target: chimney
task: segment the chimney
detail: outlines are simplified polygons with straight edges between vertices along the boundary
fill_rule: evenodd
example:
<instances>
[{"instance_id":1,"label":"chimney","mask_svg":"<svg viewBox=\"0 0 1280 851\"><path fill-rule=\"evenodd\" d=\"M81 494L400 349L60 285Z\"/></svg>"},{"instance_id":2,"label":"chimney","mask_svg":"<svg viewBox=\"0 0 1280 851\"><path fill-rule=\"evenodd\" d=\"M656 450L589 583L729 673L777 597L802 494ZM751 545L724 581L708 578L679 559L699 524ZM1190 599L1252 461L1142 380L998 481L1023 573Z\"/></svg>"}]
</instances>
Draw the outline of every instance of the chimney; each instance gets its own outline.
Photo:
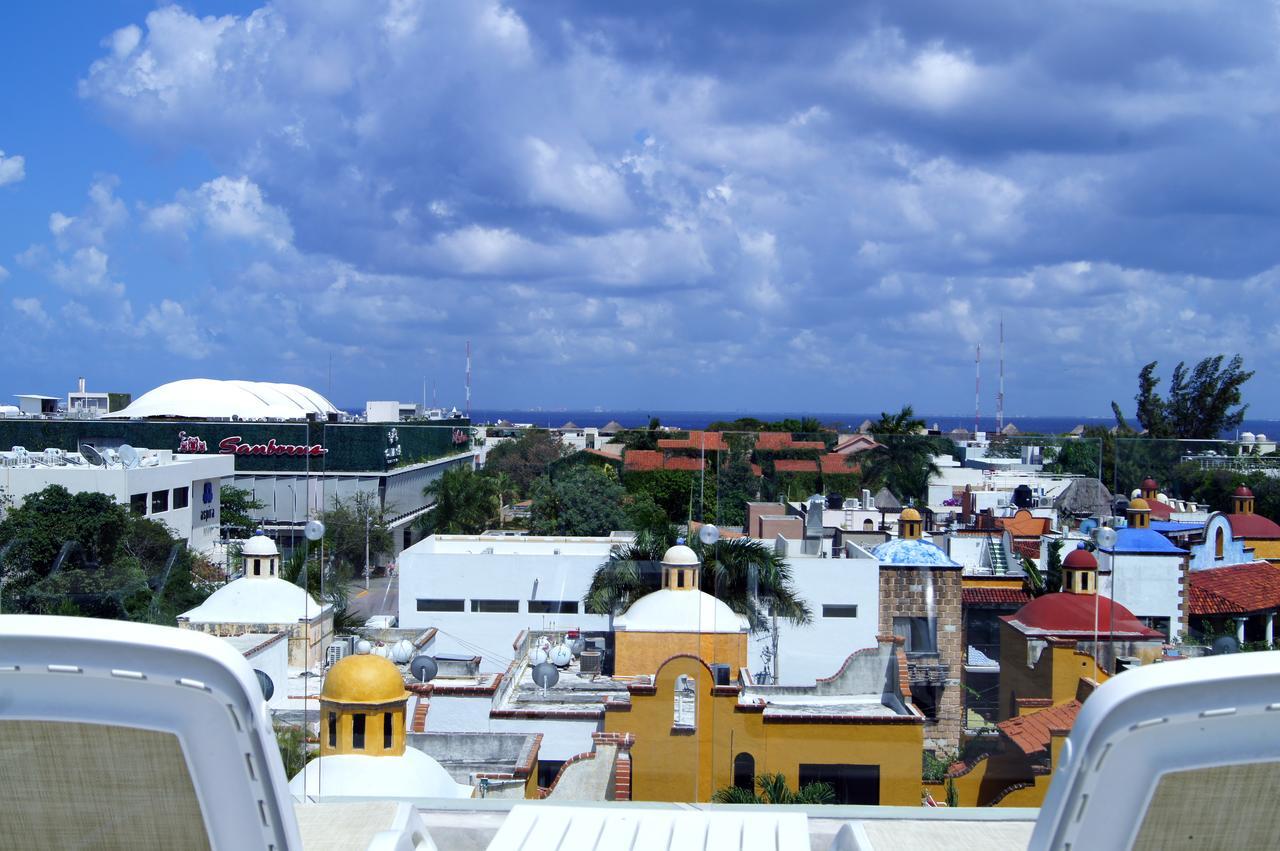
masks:
<instances>
[{"instance_id":1,"label":"chimney","mask_svg":"<svg viewBox=\"0 0 1280 851\"><path fill-rule=\"evenodd\" d=\"M86 390L86 379L83 377L79 377L77 385L78 387L78 391L80 394L84 394Z\"/></svg>"}]
</instances>

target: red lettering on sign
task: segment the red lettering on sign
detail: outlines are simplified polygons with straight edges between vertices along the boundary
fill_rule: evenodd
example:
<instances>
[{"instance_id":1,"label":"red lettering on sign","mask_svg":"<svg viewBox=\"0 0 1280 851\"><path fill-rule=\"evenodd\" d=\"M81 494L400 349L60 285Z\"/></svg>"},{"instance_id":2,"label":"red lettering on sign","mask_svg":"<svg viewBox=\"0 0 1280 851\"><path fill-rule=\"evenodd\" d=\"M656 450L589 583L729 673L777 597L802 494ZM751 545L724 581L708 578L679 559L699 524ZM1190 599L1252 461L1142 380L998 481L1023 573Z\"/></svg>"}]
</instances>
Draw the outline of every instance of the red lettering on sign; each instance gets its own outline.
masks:
<instances>
[{"instance_id":1,"label":"red lettering on sign","mask_svg":"<svg viewBox=\"0 0 1280 851\"><path fill-rule=\"evenodd\" d=\"M312 445L302 445L278 444L273 437L264 444L252 444L244 443L241 436L230 436L221 440L218 445L220 453L225 454L267 456L317 456L325 454L329 451L320 444Z\"/></svg>"}]
</instances>

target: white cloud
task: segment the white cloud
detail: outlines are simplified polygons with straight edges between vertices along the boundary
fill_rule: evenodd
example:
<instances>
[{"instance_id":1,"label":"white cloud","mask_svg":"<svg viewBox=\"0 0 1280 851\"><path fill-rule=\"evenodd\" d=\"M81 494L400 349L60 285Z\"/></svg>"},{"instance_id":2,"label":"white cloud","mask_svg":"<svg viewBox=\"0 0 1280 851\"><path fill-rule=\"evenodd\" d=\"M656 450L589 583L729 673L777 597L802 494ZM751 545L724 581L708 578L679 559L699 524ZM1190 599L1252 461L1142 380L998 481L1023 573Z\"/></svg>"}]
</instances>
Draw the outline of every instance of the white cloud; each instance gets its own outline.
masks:
<instances>
[{"instance_id":1,"label":"white cloud","mask_svg":"<svg viewBox=\"0 0 1280 851\"><path fill-rule=\"evenodd\" d=\"M223 176L203 184L189 200L189 204L200 214L205 224L217 235L261 242L279 250L288 248L294 236L285 211L266 202L260 188L246 177L232 178Z\"/></svg>"},{"instance_id":2,"label":"white cloud","mask_svg":"<svg viewBox=\"0 0 1280 851\"><path fill-rule=\"evenodd\" d=\"M25 176L25 160L23 156L17 155L6 156L3 150L0 150L0 186L21 181Z\"/></svg>"},{"instance_id":3,"label":"white cloud","mask_svg":"<svg viewBox=\"0 0 1280 851\"><path fill-rule=\"evenodd\" d=\"M10 277L10 273L4 266L0 265L0 283Z\"/></svg>"},{"instance_id":4,"label":"white cloud","mask_svg":"<svg viewBox=\"0 0 1280 851\"><path fill-rule=\"evenodd\" d=\"M13 308L31 322L42 328L48 328L52 324L50 318L44 309L39 299L32 297L25 298L15 298L11 300Z\"/></svg>"},{"instance_id":5,"label":"white cloud","mask_svg":"<svg viewBox=\"0 0 1280 851\"><path fill-rule=\"evenodd\" d=\"M188 314L182 305L164 298L159 305L152 306L143 318L142 327L148 332L160 338L168 351L179 356L196 360L206 358L212 351L212 346L207 337L199 328L194 318Z\"/></svg>"}]
</instances>

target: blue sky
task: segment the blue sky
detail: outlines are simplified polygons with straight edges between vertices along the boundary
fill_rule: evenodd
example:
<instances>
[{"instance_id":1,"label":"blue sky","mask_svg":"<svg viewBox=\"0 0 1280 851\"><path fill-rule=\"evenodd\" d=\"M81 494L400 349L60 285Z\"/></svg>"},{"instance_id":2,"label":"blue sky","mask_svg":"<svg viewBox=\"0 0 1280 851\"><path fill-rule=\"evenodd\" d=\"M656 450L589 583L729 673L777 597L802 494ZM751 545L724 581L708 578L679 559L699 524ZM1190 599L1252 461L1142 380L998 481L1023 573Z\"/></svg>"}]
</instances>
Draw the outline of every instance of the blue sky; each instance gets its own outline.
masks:
<instances>
[{"instance_id":1,"label":"blue sky","mask_svg":"<svg viewBox=\"0 0 1280 851\"><path fill-rule=\"evenodd\" d=\"M464 341L471 339L476 406L869 411L911 403L929 412L972 410L974 345L984 345L984 411L993 411L997 323L1005 316L1009 414L1104 415L1113 397L1130 407L1140 365L1240 351L1259 373L1248 388L1253 417L1280 417L1272 383L1280 351L1278 15L1270 2L986 3L781 3L450 2L446 0L284 0L266 3L42 3L8 7L0 39L0 239L0 393L65 393L82 373L94 388L140 392L177 377L234 377L328 386L336 404L420 396L423 376L438 384L442 401L461 403Z\"/></svg>"}]
</instances>

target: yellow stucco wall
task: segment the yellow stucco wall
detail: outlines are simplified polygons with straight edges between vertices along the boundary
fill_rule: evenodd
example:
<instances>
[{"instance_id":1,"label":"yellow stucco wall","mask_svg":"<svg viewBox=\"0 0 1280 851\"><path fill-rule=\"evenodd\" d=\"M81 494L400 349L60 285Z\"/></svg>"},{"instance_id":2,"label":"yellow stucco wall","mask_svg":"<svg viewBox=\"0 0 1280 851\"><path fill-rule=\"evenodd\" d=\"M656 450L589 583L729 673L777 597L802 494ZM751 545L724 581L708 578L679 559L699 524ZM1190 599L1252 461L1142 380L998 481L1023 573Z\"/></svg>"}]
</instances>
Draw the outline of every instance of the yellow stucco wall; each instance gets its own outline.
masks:
<instances>
[{"instance_id":1,"label":"yellow stucco wall","mask_svg":"<svg viewBox=\"0 0 1280 851\"><path fill-rule=\"evenodd\" d=\"M714 695L711 672L697 658L677 657L657 671L654 695L632 694L629 712L608 712L605 717L605 731L634 733L635 743L632 748L632 796L634 800L669 801L708 801L715 790L733 784L734 757L745 752L754 756L756 777L767 772L782 772L793 789L798 785L800 764L851 764L880 766L880 804L917 806L920 801L923 736L923 723L834 724L830 723L766 724L762 713L735 711L739 699L732 689ZM683 674L695 679L696 699L696 725L691 730L673 728L675 680Z\"/></svg>"},{"instance_id":2,"label":"yellow stucco wall","mask_svg":"<svg viewBox=\"0 0 1280 851\"><path fill-rule=\"evenodd\" d=\"M1050 645L1043 650L1033 668L1028 666L1028 639L1006 623L1001 623L1001 668L1000 672L998 718L1003 721L1017 714L1012 707L1013 698L1049 699L1056 705L1076 698L1080 677L1093 679L1099 684L1108 678L1104 669L1096 667L1092 655L1077 651L1073 645Z\"/></svg>"},{"instance_id":3,"label":"yellow stucco wall","mask_svg":"<svg viewBox=\"0 0 1280 851\"><path fill-rule=\"evenodd\" d=\"M405 703L362 706L321 701L320 734L321 755L340 754L359 754L376 756L401 755L405 753ZM353 727L355 714L365 714L365 746L361 750L353 746ZM337 745L333 749L329 745L329 716L332 711L337 715ZM387 711L391 713L392 744L390 748L384 747L384 715Z\"/></svg>"},{"instance_id":4,"label":"yellow stucco wall","mask_svg":"<svg viewBox=\"0 0 1280 851\"><path fill-rule=\"evenodd\" d=\"M1020 576L1009 577L1005 576L962 576L962 588L1006 588L1020 590L1024 587L1024 582Z\"/></svg>"},{"instance_id":5,"label":"yellow stucco wall","mask_svg":"<svg viewBox=\"0 0 1280 851\"><path fill-rule=\"evenodd\" d=\"M1280 540L1262 539L1251 539L1245 538L1245 546L1253 548L1255 559L1264 559L1272 561L1280 561Z\"/></svg>"},{"instance_id":6,"label":"yellow stucco wall","mask_svg":"<svg viewBox=\"0 0 1280 851\"><path fill-rule=\"evenodd\" d=\"M709 663L729 664L732 677L736 679L739 669L747 665L747 635L743 633L665 633L620 631L615 634L615 676L652 675L663 663L674 656L684 654L693 655Z\"/></svg>"}]
</instances>

